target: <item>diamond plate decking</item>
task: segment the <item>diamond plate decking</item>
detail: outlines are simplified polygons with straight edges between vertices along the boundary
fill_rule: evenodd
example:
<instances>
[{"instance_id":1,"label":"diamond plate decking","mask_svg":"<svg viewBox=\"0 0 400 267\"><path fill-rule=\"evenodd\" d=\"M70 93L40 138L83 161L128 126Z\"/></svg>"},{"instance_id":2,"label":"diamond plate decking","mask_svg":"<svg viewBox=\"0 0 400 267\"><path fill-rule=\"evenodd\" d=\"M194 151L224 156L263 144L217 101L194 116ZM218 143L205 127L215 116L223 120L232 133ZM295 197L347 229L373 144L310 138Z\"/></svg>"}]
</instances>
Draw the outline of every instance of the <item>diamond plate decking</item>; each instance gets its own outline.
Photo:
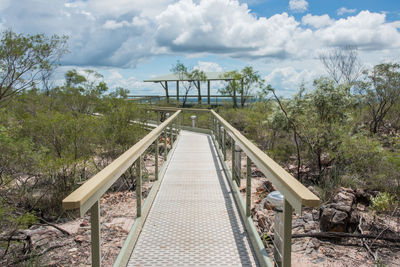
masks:
<instances>
[{"instance_id":1,"label":"diamond plate decking","mask_svg":"<svg viewBox=\"0 0 400 267\"><path fill-rule=\"evenodd\" d=\"M182 131L179 142L173 155L160 188L129 261L128 266L258 266L249 238L245 230L236 205L210 136L204 134Z\"/></svg>"}]
</instances>

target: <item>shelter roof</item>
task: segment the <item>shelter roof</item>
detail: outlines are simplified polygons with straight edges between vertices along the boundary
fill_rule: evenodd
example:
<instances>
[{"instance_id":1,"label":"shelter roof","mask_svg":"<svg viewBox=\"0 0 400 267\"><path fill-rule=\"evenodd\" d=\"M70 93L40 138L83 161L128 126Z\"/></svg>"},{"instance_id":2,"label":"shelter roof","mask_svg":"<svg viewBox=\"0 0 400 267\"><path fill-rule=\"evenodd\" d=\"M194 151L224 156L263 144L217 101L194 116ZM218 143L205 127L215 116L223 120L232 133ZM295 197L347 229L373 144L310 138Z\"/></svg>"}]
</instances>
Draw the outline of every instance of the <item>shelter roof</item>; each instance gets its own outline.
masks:
<instances>
[{"instance_id":1,"label":"shelter roof","mask_svg":"<svg viewBox=\"0 0 400 267\"><path fill-rule=\"evenodd\" d=\"M173 73L170 74L156 77L146 80L143 81L146 82L156 82L175 81L192 81L192 79L185 78L181 79L180 78L177 74ZM206 78L207 81L218 80L223 80L227 81L229 80L233 80L233 78L228 76L229 75L228 73L230 72L205 72Z\"/></svg>"}]
</instances>

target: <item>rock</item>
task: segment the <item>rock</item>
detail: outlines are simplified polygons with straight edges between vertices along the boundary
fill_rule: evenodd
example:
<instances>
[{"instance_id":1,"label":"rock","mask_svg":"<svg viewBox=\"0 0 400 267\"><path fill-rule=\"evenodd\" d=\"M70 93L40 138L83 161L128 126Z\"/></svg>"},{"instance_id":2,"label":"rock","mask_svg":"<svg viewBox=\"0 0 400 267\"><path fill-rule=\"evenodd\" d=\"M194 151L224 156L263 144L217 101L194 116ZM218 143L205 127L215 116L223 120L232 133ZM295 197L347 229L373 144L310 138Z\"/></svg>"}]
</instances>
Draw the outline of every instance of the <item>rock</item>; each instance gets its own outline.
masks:
<instances>
[{"instance_id":1,"label":"rock","mask_svg":"<svg viewBox=\"0 0 400 267\"><path fill-rule=\"evenodd\" d=\"M312 221L313 221L313 215L310 213L305 213L302 217L303 220L307 222Z\"/></svg>"},{"instance_id":2,"label":"rock","mask_svg":"<svg viewBox=\"0 0 400 267\"><path fill-rule=\"evenodd\" d=\"M303 220L304 219L298 218L292 221L292 229L294 229L304 225L305 223L305 221Z\"/></svg>"},{"instance_id":3,"label":"rock","mask_svg":"<svg viewBox=\"0 0 400 267\"><path fill-rule=\"evenodd\" d=\"M85 241L85 239L82 235L78 235L74 238L74 242L75 241L79 243L83 243L81 242Z\"/></svg>"},{"instance_id":4,"label":"rock","mask_svg":"<svg viewBox=\"0 0 400 267\"><path fill-rule=\"evenodd\" d=\"M307 222L304 226L304 231L306 232L310 232L310 231L315 229L316 227L316 223L313 221L309 221L311 222Z\"/></svg>"},{"instance_id":5,"label":"rock","mask_svg":"<svg viewBox=\"0 0 400 267\"><path fill-rule=\"evenodd\" d=\"M351 216L352 212L352 207L355 202L356 196L355 192L350 188L341 187L336 194L332 197L332 202L325 205L321 207L320 212L320 227L321 231L346 232L349 226L351 226L350 221Z\"/></svg>"},{"instance_id":6,"label":"rock","mask_svg":"<svg viewBox=\"0 0 400 267\"><path fill-rule=\"evenodd\" d=\"M330 232L328 231L337 232L346 232L347 225L348 219L348 214L345 212L337 210L333 208L327 207L321 207L322 211L320 218L320 227L321 231Z\"/></svg>"},{"instance_id":7,"label":"rock","mask_svg":"<svg viewBox=\"0 0 400 267\"><path fill-rule=\"evenodd\" d=\"M360 203L358 203L357 206L357 210L361 211L365 211L365 205L364 205Z\"/></svg>"}]
</instances>

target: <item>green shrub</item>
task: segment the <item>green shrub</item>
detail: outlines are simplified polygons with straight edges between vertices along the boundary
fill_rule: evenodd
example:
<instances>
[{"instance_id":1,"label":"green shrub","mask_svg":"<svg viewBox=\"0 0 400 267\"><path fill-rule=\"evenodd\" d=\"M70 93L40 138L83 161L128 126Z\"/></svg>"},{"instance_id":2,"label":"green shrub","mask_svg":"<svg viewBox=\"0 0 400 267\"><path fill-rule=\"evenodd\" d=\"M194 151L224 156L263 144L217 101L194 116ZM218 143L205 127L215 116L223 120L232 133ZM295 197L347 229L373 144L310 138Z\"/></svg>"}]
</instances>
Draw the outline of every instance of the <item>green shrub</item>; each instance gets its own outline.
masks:
<instances>
[{"instance_id":1,"label":"green shrub","mask_svg":"<svg viewBox=\"0 0 400 267\"><path fill-rule=\"evenodd\" d=\"M372 209L377 211L379 212L383 212L388 211L391 209L395 202L395 197L391 195L387 192L380 192L376 197L372 197L371 199L372 205L371 204Z\"/></svg>"}]
</instances>

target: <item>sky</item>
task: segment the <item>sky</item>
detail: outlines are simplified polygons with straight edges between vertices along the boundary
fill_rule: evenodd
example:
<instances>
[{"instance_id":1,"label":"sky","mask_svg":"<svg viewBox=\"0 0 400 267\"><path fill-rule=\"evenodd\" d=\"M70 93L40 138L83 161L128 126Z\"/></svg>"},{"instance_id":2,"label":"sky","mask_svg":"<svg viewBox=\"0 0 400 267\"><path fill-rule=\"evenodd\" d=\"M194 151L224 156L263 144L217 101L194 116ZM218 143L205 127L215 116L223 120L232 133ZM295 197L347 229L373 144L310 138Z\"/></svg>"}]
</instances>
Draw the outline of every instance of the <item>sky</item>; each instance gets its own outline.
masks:
<instances>
[{"instance_id":1,"label":"sky","mask_svg":"<svg viewBox=\"0 0 400 267\"><path fill-rule=\"evenodd\" d=\"M76 1L48 0L0 0L0 30L11 29L17 33L30 34L44 33L48 35L56 34L69 36L68 45L70 52L62 58L61 65L54 76L55 81L62 81L65 71L74 68L78 70L93 69L104 75L104 79L112 90L117 87L124 87L135 95L156 95L165 93L159 84L144 83L143 80L170 73L170 69L178 60L189 67L210 71L224 71L239 70L246 66L252 66L266 82L272 85L280 95L289 96L297 92L300 84L305 83L307 87L312 87L312 80L327 74L319 60L319 55L330 49L350 45L358 47L359 59L365 68L370 68L375 64L400 61L400 0L251 0L247 1L229 0L83 0ZM212 93L216 93L220 84L213 84Z\"/></svg>"}]
</instances>

